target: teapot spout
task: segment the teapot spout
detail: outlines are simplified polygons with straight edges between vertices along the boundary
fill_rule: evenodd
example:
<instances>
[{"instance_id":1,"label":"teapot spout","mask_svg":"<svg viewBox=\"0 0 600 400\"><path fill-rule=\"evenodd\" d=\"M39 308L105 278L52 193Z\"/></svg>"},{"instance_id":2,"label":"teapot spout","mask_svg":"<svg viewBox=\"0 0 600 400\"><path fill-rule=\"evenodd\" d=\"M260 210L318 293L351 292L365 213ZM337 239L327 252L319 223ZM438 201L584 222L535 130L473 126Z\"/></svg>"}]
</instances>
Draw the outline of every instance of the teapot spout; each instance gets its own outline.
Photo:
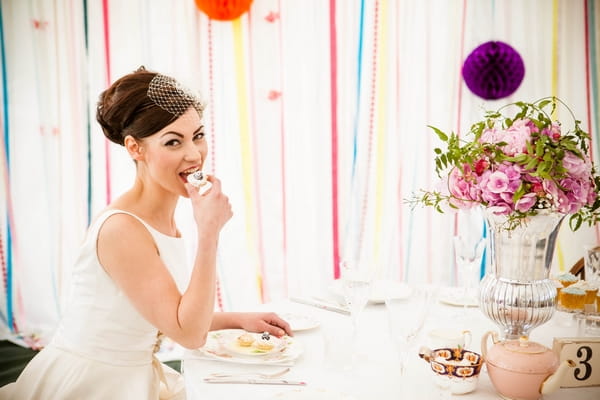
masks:
<instances>
[{"instance_id":1,"label":"teapot spout","mask_svg":"<svg viewBox=\"0 0 600 400\"><path fill-rule=\"evenodd\" d=\"M561 381L569 369L575 367L575 363L571 360L564 360L559 366L557 370L544 381L541 386L540 394L549 394L557 390L560 386Z\"/></svg>"},{"instance_id":2,"label":"teapot spout","mask_svg":"<svg viewBox=\"0 0 600 400\"><path fill-rule=\"evenodd\" d=\"M431 361L432 357L432 350L425 346L422 346L419 350L419 357L423 359L427 362L429 363Z\"/></svg>"}]
</instances>

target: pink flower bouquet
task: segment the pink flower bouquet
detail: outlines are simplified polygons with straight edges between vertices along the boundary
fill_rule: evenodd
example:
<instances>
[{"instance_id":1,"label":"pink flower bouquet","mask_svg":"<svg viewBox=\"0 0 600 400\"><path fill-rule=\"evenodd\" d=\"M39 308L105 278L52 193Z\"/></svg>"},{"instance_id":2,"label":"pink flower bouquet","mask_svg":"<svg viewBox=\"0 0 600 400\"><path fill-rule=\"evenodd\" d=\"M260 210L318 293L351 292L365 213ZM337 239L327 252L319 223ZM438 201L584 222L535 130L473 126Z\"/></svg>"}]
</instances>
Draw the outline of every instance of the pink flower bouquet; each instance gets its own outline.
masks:
<instances>
[{"instance_id":1,"label":"pink flower bouquet","mask_svg":"<svg viewBox=\"0 0 600 400\"><path fill-rule=\"evenodd\" d=\"M522 223L524 219L541 211L571 215L569 223L572 230L577 230L585 221L591 226L600 220L600 200L599 195L600 181L589 155L589 135L581 129L571 110L559 99L550 96L532 103L518 102L509 104L496 111L487 111L483 120L472 125L466 140L453 133L449 135L435 127L431 127L446 145L446 149L435 148L436 171L446 184L444 189L439 191L422 191L407 202L414 205L419 204L435 207L438 211L443 212L442 205L464 209L481 205L496 216L506 216L506 228L510 230ZM565 106L573 118L573 128L566 131L558 121L553 121L551 116L559 103ZM510 107L517 110L511 118L502 113Z\"/></svg>"}]
</instances>

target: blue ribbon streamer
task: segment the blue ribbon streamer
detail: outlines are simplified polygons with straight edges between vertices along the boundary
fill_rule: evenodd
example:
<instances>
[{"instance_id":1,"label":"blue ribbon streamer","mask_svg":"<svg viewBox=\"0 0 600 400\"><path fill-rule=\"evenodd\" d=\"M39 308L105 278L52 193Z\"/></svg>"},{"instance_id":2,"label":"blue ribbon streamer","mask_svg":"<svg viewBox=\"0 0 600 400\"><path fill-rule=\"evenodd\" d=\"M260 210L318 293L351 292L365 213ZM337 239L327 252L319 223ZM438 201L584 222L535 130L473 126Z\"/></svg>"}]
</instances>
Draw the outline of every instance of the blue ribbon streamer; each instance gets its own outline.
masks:
<instances>
[{"instance_id":1,"label":"blue ribbon streamer","mask_svg":"<svg viewBox=\"0 0 600 400\"><path fill-rule=\"evenodd\" d=\"M359 220L357 208L354 205L358 195L356 192L357 188L356 175L356 169L358 146L358 129L360 113L363 60L364 23L365 5L365 0L361 0L358 38L357 65L356 105L353 130L352 154L351 177L351 195L350 218L347 219L345 226L345 236L346 240L355 240L352 236L353 233L351 228L353 225L355 215L357 221ZM342 257L348 257L348 254L342 254ZM345 242L344 247L347 247ZM358 247L358 244L353 247Z\"/></svg>"},{"instance_id":2,"label":"blue ribbon streamer","mask_svg":"<svg viewBox=\"0 0 600 400\"><path fill-rule=\"evenodd\" d=\"M491 243L487 242L485 247L483 253L481 261L480 270L480 280L484 277L486 272L487 258L487 249ZM487 238L487 225L484 218L483 225L483 231L482 235L484 239Z\"/></svg>"},{"instance_id":3,"label":"blue ribbon streamer","mask_svg":"<svg viewBox=\"0 0 600 400\"><path fill-rule=\"evenodd\" d=\"M358 41L357 64L357 84L356 107L354 118L353 146L352 153L352 180L354 181L357 158L357 146L358 128L360 112L361 94L362 79L363 59L364 24L365 1L361 0Z\"/></svg>"},{"instance_id":4,"label":"blue ribbon streamer","mask_svg":"<svg viewBox=\"0 0 600 400\"><path fill-rule=\"evenodd\" d=\"M89 93L86 92L86 102L88 103L86 109L87 116L86 121L86 136L87 152L86 156L87 166L87 225L89 226L92 217L91 213L92 207L91 205L92 201L92 165L91 142L90 110L89 103ZM87 0L83 0L83 12L84 32L85 44L86 58L88 58L89 44L88 17L88 9Z\"/></svg>"},{"instance_id":5,"label":"blue ribbon streamer","mask_svg":"<svg viewBox=\"0 0 600 400\"><path fill-rule=\"evenodd\" d=\"M9 132L8 109L8 84L6 62L4 31L3 21L2 2L0 2L0 54L2 87L3 109L3 118L5 149L4 148L6 159L7 177L10 178L10 155ZM6 228L7 234L6 253L7 257L6 264L7 271L6 292L7 316L7 325L11 332L14 332L14 326L12 282L12 229L10 221L10 217L7 206L6 217ZM7 204L10 200L10 192L7 192Z\"/></svg>"}]
</instances>

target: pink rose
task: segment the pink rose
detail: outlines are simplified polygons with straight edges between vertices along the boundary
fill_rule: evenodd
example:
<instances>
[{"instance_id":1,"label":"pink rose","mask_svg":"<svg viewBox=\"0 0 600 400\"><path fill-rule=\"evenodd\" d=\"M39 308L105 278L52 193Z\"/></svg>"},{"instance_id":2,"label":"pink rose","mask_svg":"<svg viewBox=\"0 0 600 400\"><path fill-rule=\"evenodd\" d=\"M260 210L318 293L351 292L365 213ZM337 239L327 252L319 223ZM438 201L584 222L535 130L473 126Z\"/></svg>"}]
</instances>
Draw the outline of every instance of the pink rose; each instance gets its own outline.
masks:
<instances>
[{"instance_id":1,"label":"pink rose","mask_svg":"<svg viewBox=\"0 0 600 400\"><path fill-rule=\"evenodd\" d=\"M567 170L570 176L580 178L589 176L589 172L591 168L587 161L578 157L574 154L572 152L566 151L562 163L563 167Z\"/></svg>"},{"instance_id":2,"label":"pink rose","mask_svg":"<svg viewBox=\"0 0 600 400\"><path fill-rule=\"evenodd\" d=\"M530 210L536 203L537 201L537 197L535 193L527 193L520 198L515 205L515 209L521 212L526 212Z\"/></svg>"},{"instance_id":3,"label":"pink rose","mask_svg":"<svg viewBox=\"0 0 600 400\"><path fill-rule=\"evenodd\" d=\"M503 172L497 171L490 174L489 181L486 188L493 193L499 193L503 192L507 189L509 181L508 177Z\"/></svg>"},{"instance_id":4,"label":"pink rose","mask_svg":"<svg viewBox=\"0 0 600 400\"><path fill-rule=\"evenodd\" d=\"M566 195L561 191L553 181L549 180L543 180L543 186L545 190L551 197L551 201L557 211L561 212L566 214L570 208L570 202Z\"/></svg>"},{"instance_id":5,"label":"pink rose","mask_svg":"<svg viewBox=\"0 0 600 400\"><path fill-rule=\"evenodd\" d=\"M499 203L499 204L492 206L488 207L488 210L492 212L493 214L498 215L508 215L513 211L510 205L503 203Z\"/></svg>"},{"instance_id":6,"label":"pink rose","mask_svg":"<svg viewBox=\"0 0 600 400\"><path fill-rule=\"evenodd\" d=\"M450 201L453 205L459 208L470 208L478 204L470 200L476 200L470 196L474 185L466 179L458 168L454 168L451 172L448 179L448 186L451 194L454 198ZM468 177L470 173L470 168L466 164L465 169L465 173Z\"/></svg>"}]
</instances>

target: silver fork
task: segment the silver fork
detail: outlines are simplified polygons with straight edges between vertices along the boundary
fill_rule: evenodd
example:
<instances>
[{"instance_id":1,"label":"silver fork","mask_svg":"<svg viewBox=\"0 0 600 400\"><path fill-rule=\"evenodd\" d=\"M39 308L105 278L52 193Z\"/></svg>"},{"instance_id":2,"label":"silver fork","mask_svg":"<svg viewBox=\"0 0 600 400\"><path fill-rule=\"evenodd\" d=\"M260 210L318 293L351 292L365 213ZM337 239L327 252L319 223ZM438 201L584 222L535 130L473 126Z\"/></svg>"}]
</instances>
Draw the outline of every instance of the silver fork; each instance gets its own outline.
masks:
<instances>
[{"instance_id":1,"label":"silver fork","mask_svg":"<svg viewBox=\"0 0 600 400\"><path fill-rule=\"evenodd\" d=\"M268 379L280 377L290 371L289 367L282 370L272 373L260 373L256 372L238 373L229 374L225 373L214 373L209 375L209 377L214 378L227 378L247 376L257 377L259 378Z\"/></svg>"}]
</instances>

